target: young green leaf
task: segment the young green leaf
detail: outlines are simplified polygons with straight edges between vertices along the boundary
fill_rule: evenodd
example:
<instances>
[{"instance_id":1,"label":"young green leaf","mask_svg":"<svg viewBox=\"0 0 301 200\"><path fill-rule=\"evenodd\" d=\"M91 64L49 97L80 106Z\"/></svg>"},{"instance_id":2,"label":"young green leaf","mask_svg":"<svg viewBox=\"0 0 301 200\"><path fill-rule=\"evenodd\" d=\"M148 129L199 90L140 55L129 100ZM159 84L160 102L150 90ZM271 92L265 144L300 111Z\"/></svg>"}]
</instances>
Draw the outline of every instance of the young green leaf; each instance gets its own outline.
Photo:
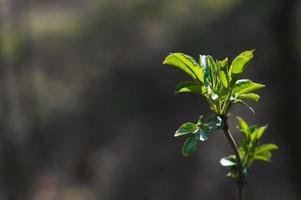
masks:
<instances>
[{"instance_id":1,"label":"young green leaf","mask_svg":"<svg viewBox=\"0 0 301 200\"><path fill-rule=\"evenodd\" d=\"M186 135L197 131L200 128L197 126L198 125L190 122L187 122L180 126L180 128L176 131L174 136L176 137Z\"/></svg>"},{"instance_id":2,"label":"young green leaf","mask_svg":"<svg viewBox=\"0 0 301 200\"><path fill-rule=\"evenodd\" d=\"M228 66L228 58L223 59L225 60L218 61L218 62L220 66L223 71L227 72L228 68L227 70Z\"/></svg>"},{"instance_id":3,"label":"young green leaf","mask_svg":"<svg viewBox=\"0 0 301 200\"><path fill-rule=\"evenodd\" d=\"M202 69L195 60L191 57L182 53L172 53L168 56L167 56L163 62L163 64L168 64L179 68L186 72L188 74L194 79L202 83L204 82L204 74Z\"/></svg>"},{"instance_id":4,"label":"young green leaf","mask_svg":"<svg viewBox=\"0 0 301 200\"><path fill-rule=\"evenodd\" d=\"M247 138L249 136L248 125L246 121L239 117L237 117L239 123L240 131L246 134L245 135Z\"/></svg>"},{"instance_id":5,"label":"young green leaf","mask_svg":"<svg viewBox=\"0 0 301 200\"><path fill-rule=\"evenodd\" d=\"M254 93L245 93L247 94L242 94L238 96L239 98L251 100L258 102L260 98L260 96Z\"/></svg>"},{"instance_id":6,"label":"young green leaf","mask_svg":"<svg viewBox=\"0 0 301 200\"><path fill-rule=\"evenodd\" d=\"M193 135L189 137L185 142L182 149L182 153L185 157L189 157L195 152L197 148L198 140L196 136L194 135Z\"/></svg>"},{"instance_id":7,"label":"young green leaf","mask_svg":"<svg viewBox=\"0 0 301 200\"><path fill-rule=\"evenodd\" d=\"M220 79L222 83L225 88L228 88L228 84L227 73L224 71L220 71Z\"/></svg>"},{"instance_id":8,"label":"young green leaf","mask_svg":"<svg viewBox=\"0 0 301 200\"><path fill-rule=\"evenodd\" d=\"M255 153L256 154L261 154L267 151L275 150L279 149L277 145L273 144L264 144L256 148Z\"/></svg>"},{"instance_id":9,"label":"young green leaf","mask_svg":"<svg viewBox=\"0 0 301 200\"><path fill-rule=\"evenodd\" d=\"M271 160L272 155L271 152L267 151L266 151L264 152L263 152L259 154L259 153L254 155L254 159L257 160L265 161L270 162Z\"/></svg>"},{"instance_id":10,"label":"young green leaf","mask_svg":"<svg viewBox=\"0 0 301 200\"><path fill-rule=\"evenodd\" d=\"M235 94L239 95L251 92L265 87L265 85L257 83L255 83L248 79L239 79L241 80L237 80L235 83L233 91L233 94Z\"/></svg>"},{"instance_id":11,"label":"young green leaf","mask_svg":"<svg viewBox=\"0 0 301 200\"><path fill-rule=\"evenodd\" d=\"M176 86L175 90L175 94L179 93L190 92L202 94L206 92L206 88L201 86L198 83L190 81L185 81L180 83Z\"/></svg>"},{"instance_id":12,"label":"young green leaf","mask_svg":"<svg viewBox=\"0 0 301 200\"><path fill-rule=\"evenodd\" d=\"M265 131L267 127L267 125L265 126L263 126L257 129L256 132L256 138L257 140L261 139L261 138Z\"/></svg>"},{"instance_id":13,"label":"young green leaf","mask_svg":"<svg viewBox=\"0 0 301 200\"><path fill-rule=\"evenodd\" d=\"M244 70L245 66L253 57L253 51L255 50L250 50L252 51L247 51L243 52L234 59L230 67L229 72L229 76L232 77L233 82L235 82L239 74L241 74Z\"/></svg>"}]
</instances>

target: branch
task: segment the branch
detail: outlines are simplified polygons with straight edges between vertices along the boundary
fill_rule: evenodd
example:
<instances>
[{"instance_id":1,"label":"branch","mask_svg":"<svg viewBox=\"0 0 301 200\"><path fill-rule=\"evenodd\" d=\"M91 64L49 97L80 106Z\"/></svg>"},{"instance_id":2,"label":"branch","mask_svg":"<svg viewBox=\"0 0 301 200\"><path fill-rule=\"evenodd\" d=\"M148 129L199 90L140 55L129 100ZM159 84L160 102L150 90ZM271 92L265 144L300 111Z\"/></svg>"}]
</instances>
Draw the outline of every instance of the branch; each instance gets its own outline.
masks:
<instances>
[{"instance_id":1,"label":"branch","mask_svg":"<svg viewBox=\"0 0 301 200\"><path fill-rule=\"evenodd\" d=\"M231 134L227 121L228 117L226 116L220 116L223 121L224 125L223 126L223 130L227 140L231 147L234 153L237 163L238 172L237 189L237 200L242 200L242 193L244 182L243 167L241 159L239 152L238 146L235 141Z\"/></svg>"}]
</instances>

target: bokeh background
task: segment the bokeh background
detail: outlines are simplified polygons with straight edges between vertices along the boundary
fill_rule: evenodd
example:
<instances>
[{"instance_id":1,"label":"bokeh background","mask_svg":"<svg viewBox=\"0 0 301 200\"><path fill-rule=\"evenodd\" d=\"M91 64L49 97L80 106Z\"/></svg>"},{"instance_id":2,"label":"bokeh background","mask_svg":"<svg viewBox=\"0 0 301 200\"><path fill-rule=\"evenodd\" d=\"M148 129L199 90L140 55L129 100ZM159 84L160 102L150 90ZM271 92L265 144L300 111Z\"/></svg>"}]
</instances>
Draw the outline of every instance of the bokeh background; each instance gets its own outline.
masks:
<instances>
[{"instance_id":1,"label":"bokeh background","mask_svg":"<svg viewBox=\"0 0 301 200\"><path fill-rule=\"evenodd\" d=\"M180 51L196 57L200 54L209 54L220 59L227 57L231 60L243 50L256 49L254 59L248 66L244 76L268 86L260 92L262 98L259 103L250 103L256 111L255 117L245 108L235 106L232 110L233 116L230 121L235 137L239 138L236 128L235 115L241 115L251 123L270 124L264 142L275 142L280 148L274 155L272 164L260 163L255 164L246 191L249 200L301 200L301 172L300 90L301 44L301 1L293 0L76 0L0 0L0 200L178 200L199 200L234 199L234 184L224 177L226 170L218 164L220 158L232 152L221 131L212 135L209 140L201 144L196 154L187 160L181 156L181 147L184 140L173 138L174 131L184 122L195 121L200 114L211 114L204 100L195 95L173 95L174 87L178 82L189 78L179 70L161 64L167 53Z\"/></svg>"}]
</instances>

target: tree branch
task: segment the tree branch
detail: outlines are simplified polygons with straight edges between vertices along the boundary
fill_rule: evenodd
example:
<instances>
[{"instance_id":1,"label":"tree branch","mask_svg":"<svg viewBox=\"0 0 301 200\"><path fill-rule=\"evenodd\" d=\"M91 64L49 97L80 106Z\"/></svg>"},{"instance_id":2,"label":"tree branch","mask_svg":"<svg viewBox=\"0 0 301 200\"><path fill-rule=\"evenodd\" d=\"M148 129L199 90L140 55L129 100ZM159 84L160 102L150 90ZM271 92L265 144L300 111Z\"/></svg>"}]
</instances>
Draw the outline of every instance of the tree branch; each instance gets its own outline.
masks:
<instances>
[{"instance_id":1,"label":"tree branch","mask_svg":"<svg viewBox=\"0 0 301 200\"><path fill-rule=\"evenodd\" d=\"M236 181L237 185L237 200L241 200L243 199L242 194L244 183L243 167L239 152L238 146L235 141L231 134L227 121L228 117L226 116L220 116L223 121L224 125L223 126L223 130L227 140L231 147L236 158L237 163L238 175L238 180Z\"/></svg>"}]
</instances>

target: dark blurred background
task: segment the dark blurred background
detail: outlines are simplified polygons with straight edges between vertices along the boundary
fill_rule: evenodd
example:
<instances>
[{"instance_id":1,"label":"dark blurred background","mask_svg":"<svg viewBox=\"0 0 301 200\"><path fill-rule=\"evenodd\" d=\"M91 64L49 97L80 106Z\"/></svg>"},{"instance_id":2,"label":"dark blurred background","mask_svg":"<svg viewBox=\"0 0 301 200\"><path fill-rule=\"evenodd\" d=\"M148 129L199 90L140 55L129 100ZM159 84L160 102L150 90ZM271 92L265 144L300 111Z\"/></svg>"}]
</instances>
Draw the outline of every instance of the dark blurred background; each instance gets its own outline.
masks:
<instances>
[{"instance_id":1,"label":"dark blurred background","mask_svg":"<svg viewBox=\"0 0 301 200\"><path fill-rule=\"evenodd\" d=\"M219 165L219 158L232 153L222 133L218 132L200 146L196 154L187 160L181 154L181 147L184 140L173 138L174 131L184 122L195 121L200 114L210 115L210 111L204 100L195 95L173 95L174 86L179 82L190 78L179 70L161 64L167 53L180 51L196 57L200 54L209 54L219 59L226 57L232 59L243 50L256 49L254 59L247 67L244 77L268 85L261 93L260 103L250 103L256 111L255 117L245 108L235 106L232 110L233 116L230 121L232 128L236 131L235 115L241 115L251 123L270 124L263 142L274 142L281 148L274 153L273 164L255 163L246 191L249 200L301 200L300 113L301 1L293 0L124 0L0 0L0 200L175 200L234 200L234 184L224 177L226 170ZM240 135L234 130L234 135L237 139Z\"/></svg>"}]
</instances>

